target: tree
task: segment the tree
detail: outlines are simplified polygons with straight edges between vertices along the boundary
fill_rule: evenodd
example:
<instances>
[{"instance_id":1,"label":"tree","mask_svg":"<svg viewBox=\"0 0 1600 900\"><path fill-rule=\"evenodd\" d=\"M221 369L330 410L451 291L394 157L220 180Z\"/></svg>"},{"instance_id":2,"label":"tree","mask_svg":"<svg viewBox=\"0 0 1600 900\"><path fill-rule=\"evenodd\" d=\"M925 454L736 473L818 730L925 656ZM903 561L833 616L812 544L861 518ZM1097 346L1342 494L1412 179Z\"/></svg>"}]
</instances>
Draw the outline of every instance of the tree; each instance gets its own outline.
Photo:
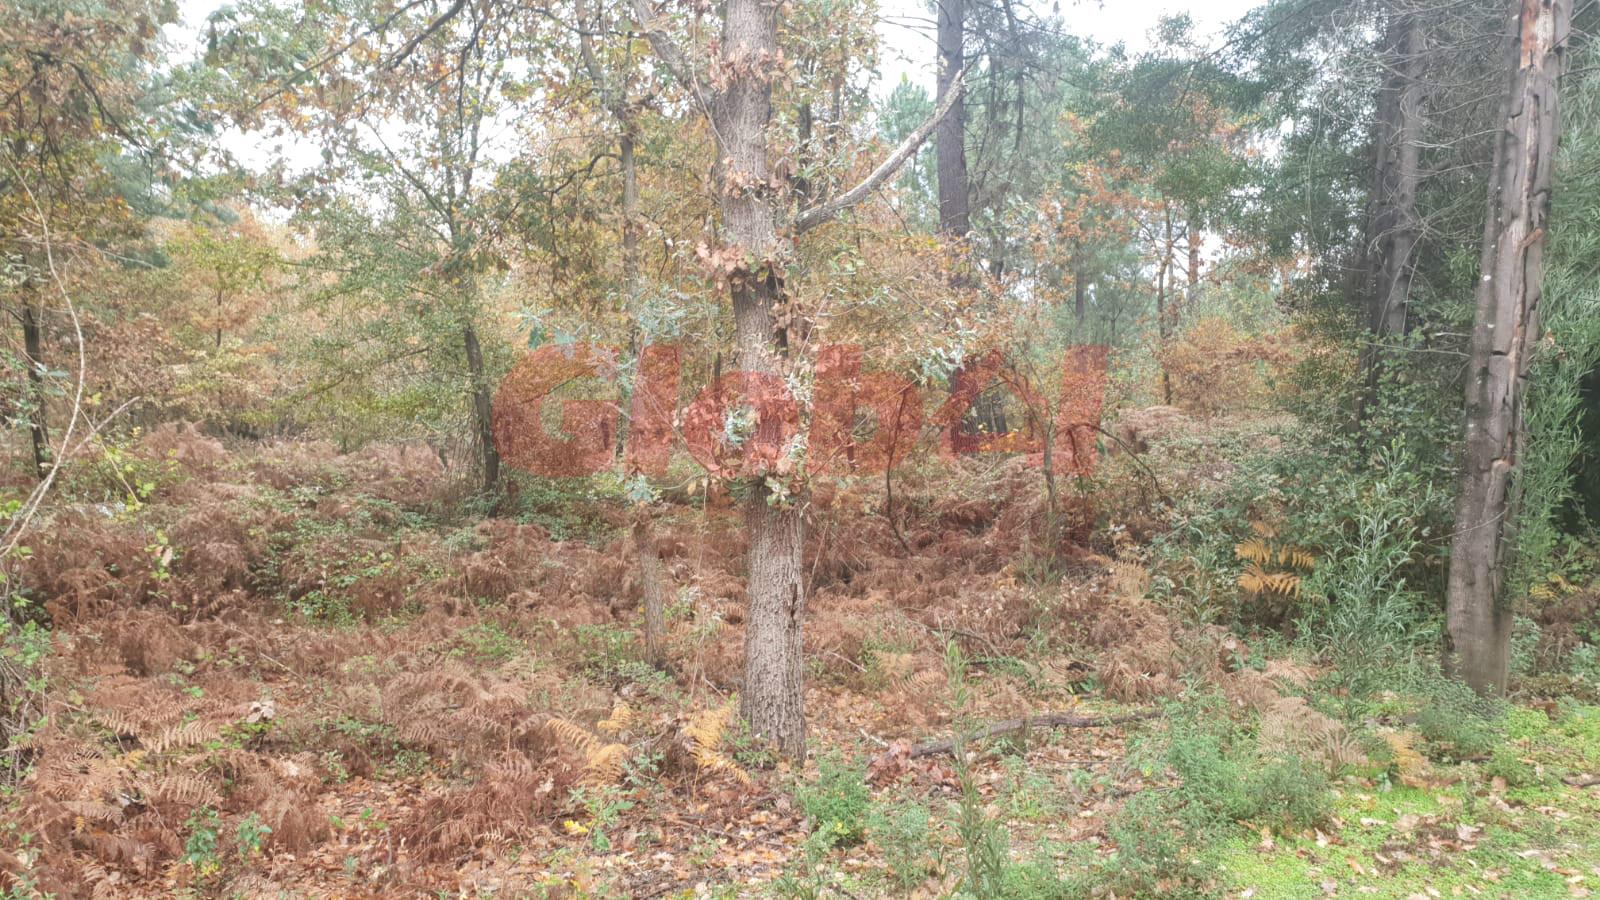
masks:
<instances>
[{"instance_id":1,"label":"tree","mask_svg":"<svg viewBox=\"0 0 1600 900\"><path fill-rule=\"evenodd\" d=\"M1365 411L1376 399L1382 365L1382 345L1405 331L1421 224L1417 203L1421 181L1422 109L1425 86L1422 74L1423 26L1421 13L1396 4L1389 9L1381 55L1388 72L1375 105L1374 152L1376 159L1366 251L1368 291L1366 316L1373 343L1363 355L1367 381L1365 392L1358 407L1358 419L1365 419Z\"/></svg>"},{"instance_id":2,"label":"tree","mask_svg":"<svg viewBox=\"0 0 1600 900\"><path fill-rule=\"evenodd\" d=\"M527 98L527 86L541 73L513 74L512 60L520 58L532 28L525 19L490 4L438 1L376 11L360 3L320 5L313 14L297 19L270 2L214 15L213 28L233 26L213 37L212 64L262 71L270 89L236 98L235 117L250 128L269 120L322 139L324 168L312 180L291 186L290 199L313 226L349 225L352 212L383 223L379 229L345 228L325 246L347 256L323 259L335 274L374 289L376 270L389 270L388 295L377 298L449 322L457 352L432 355L438 367L459 365L458 386L465 399L481 489L488 494L498 489L501 467L492 431L493 347L486 349L484 275L499 264L489 240L489 200L499 163L489 147L497 127ZM396 244L388 255L370 239L374 229ZM410 266L409 276L391 271L402 263Z\"/></svg>"},{"instance_id":3,"label":"tree","mask_svg":"<svg viewBox=\"0 0 1600 900\"><path fill-rule=\"evenodd\" d=\"M50 343L46 298L58 291L67 259L98 241L126 238L135 232L134 191L149 184L126 184L118 178L118 157L144 153L149 171L163 168L150 151L162 119L139 107L150 82L143 67L156 52L159 27L176 19L176 5L145 0L108 0L69 10L53 3L28 0L8 5L0 29L0 221L7 223L0 235L0 260L23 339L18 368L25 371L16 410L29 432L36 472L43 480L59 460L52 458L48 409L52 378L46 350Z\"/></svg>"},{"instance_id":4,"label":"tree","mask_svg":"<svg viewBox=\"0 0 1600 900\"><path fill-rule=\"evenodd\" d=\"M965 105L961 96L954 96L956 80L965 68L966 0L938 0L936 33L938 60L936 103L941 104L953 97L951 113L941 121L935 135L935 144L939 213L939 232L947 238L963 241L970 231L970 192L966 151L966 124Z\"/></svg>"},{"instance_id":5,"label":"tree","mask_svg":"<svg viewBox=\"0 0 1600 900\"><path fill-rule=\"evenodd\" d=\"M717 141L716 187L722 246L705 252L719 283L726 284L732 303L737 363L750 384L793 384L805 379L810 363L804 352L806 321L792 303L792 287L786 283L797 237L858 205L895 175L951 109L964 88L958 78L933 115L855 186L789 214L793 186L772 166L767 140L774 118L773 87L787 68L779 44L779 8L758 0L730 0L724 6L715 82L703 81L642 0L635 0L638 22L656 52L710 122ZM803 444L784 448L790 461L760 473L744 505L750 543L747 574L746 662L741 711L754 732L791 759L805 757L802 631L806 602L803 557L805 486L792 461L803 460Z\"/></svg>"},{"instance_id":6,"label":"tree","mask_svg":"<svg viewBox=\"0 0 1600 900\"><path fill-rule=\"evenodd\" d=\"M1558 85L1564 69L1572 14L1571 0L1520 0L1512 5L1509 47L1509 83L1500 106L1501 129L1495 137L1466 391L1465 447L1451 548L1447 600L1447 664L1453 673L1483 695L1506 691L1512 614L1503 591L1513 541L1507 534L1518 513L1521 469L1528 451L1525 412L1530 362L1540 339L1541 282L1552 173L1559 131Z\"/></svg>"}]
</instances>

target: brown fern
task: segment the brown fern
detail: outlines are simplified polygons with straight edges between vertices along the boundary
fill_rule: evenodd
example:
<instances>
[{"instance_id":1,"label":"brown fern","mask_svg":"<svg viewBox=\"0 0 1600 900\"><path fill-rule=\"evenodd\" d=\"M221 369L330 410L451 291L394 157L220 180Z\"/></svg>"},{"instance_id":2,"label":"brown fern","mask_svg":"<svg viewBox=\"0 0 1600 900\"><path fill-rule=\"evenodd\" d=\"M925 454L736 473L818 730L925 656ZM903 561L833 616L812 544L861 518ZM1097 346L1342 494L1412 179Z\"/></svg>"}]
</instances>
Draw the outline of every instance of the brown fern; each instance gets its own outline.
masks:
<instances>
[{"instance_id":1,"label":"brown fern","mask_svg":"<svg viewBox=\"0 0 1600 900\"><path fill-rule=\"evenodd\" d=\"M734 714L734 698L722 706L702 711L694 716L684 728L684 735L688 739L690 752L698 768L705 772L729 774L743 784L749 784L751 779L747 772L735 762L720 751L719 746Z\"/></svg>"},{"instance_id":2,"label":"brown fern","mask_svg":"<svg viewBox=\"0 0 1600 900\"><path fill-rule=\"evenodd\" d=\"M585 762L583 774L581 781L585 784L599 786L615 784L621 780L624 766L629 757L629 749L625 744L611 743L600 747L589 755Z\"/></svg>"}]
</instances>

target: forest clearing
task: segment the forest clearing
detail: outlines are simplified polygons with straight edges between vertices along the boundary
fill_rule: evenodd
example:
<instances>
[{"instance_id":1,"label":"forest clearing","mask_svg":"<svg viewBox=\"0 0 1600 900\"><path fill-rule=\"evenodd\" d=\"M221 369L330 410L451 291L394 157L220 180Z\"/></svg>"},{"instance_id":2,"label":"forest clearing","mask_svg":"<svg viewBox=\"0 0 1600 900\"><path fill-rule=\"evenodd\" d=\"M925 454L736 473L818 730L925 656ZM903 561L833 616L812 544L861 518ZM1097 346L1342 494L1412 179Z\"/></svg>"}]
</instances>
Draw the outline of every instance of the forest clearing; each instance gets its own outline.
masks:
<instances>
[{"instance_id":1,"label":"forest clearing","mask_svg":"<svg viewBox=\"0 0 1600 900\"><path fill-rule=\"evenodd\" d=\"M478 0L6 0L0 19L0 283L5 464L0 467L0 890L3 897L1523 898L1587 896L1600 885L1600 273L1600 94L1587 45L1600 5L1569 0L1308 0L1110 7L1012 2Z\"/></svg>"}]
</instances>

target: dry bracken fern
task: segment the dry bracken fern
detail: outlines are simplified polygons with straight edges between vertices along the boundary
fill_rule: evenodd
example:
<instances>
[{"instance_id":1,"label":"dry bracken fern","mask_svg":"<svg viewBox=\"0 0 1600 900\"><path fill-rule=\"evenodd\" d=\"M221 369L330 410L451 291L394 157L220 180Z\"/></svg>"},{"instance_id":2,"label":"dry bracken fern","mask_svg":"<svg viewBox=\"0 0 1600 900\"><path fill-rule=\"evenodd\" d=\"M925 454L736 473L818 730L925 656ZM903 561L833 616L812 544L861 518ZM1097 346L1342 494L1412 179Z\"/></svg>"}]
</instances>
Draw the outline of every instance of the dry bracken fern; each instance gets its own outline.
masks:
<instances>
[{"instance_id":1,"label":"dry bracken fern","mask_svg":"<svg viewBox=\"0 0 1600 900\"><path fill-rule=\"evenodd\" d=\"M1279 564L1306 571L1312 570L1315 566L1315 557L1309 550L1295 545L1283 545L1277 549L1276 557Z\"/></svg>"},{"instance_id":2,"label":"dry bracken fern","mask_svg":"<svg viewBox=\"0 0 1600 900\"><path fill-rule=\"evenodd\" d=\"M566 719L553 717L545 721L546 732L563 748L589 759L599 748L599 744L593 735L581 726Z\"/></svg>"},{"instance_id":3,"label":"dry bracken fern","mask_svg":"<svg viewBox=\"0 0 1600 900\"><path fill-rule=\"evenodd\" d=\"M697 766L704 772L729 774L744 785L752 782L747 772L718 749L734 713L734 702L732 698L723 706L703 711L695 715L684 728L684 734L688 738L691 754Z\"/></svg>"},{"instance_id":4,"label":"dry bracken fern","mask_svg":"<svg viewBox=\"0 0 1600 900\"><path fill-rule=\"evenodd\" d=\"M1270 545L1263 540L1257 538L1253 538L1238 543L1235 547L1235 556L1239 559L1251 562L1261 566L1269 564L1273 555Z\"/></svg>"},{"instance_id":5,"label":"dry bracken fern","mask_svg":"<svg viewBox=\"0 0 1600 900\"><path fill-rule=\"evenodd\" d=\"M614 784L621 780L624 766L629 756L629 751L626 745L618 743L612 743L600 747L586 758L582 780L584 784L599 786Z\"/></svg>"},{"instance_id":6,"label":"dry bracken fern","mask_svg":"<svg viewBox=\"0 0 1600 900\"><path fill-rule=\"evenodd\" d=\"M165 729L147 744L149 750L156 753L164 753L170 750L198 746L217 739L219 735L215 726L201 720L194 720Z\"/></svg>"},{"instance_id":7,"label":"dry bracken fern","mask_svg":"<svg viewBox=\"0 0 1600 900\"><path fill-rule=\"evenodd\" d=\"M1403 784L1414 787L1421 786L1427 767L1427 760L1413 747L1415 736L1408 732L1387 732L1382 735L1390 749L1393 760L1393 768Z\"/></svg>"},{"instance_id":8,"label":"dry bracken fern","mask_svg":"<svg viewBox=\"0 0 1600 900\"><path fill-rule=\"evenodd\" d=\"M636 712L625 702L619 699L615 703L611 713L607 718L600 721L596 726L597 730L604 734L618 734L627 730L637 718Z\"/></svg>"},{"instance_id":9,"label":"dry bracken fern","mask_svg":"<svg viewBox=\"0 0 1600 900\"><path fill-rule=\"evenodd\" d=\"M1269 572L1252 562L1239 576L1238 583L1241 589L1251 594L1272 594L1288 597L1299 597L1301 588L1301 576L1292 572Z\"/></svg>"}]
</instances>

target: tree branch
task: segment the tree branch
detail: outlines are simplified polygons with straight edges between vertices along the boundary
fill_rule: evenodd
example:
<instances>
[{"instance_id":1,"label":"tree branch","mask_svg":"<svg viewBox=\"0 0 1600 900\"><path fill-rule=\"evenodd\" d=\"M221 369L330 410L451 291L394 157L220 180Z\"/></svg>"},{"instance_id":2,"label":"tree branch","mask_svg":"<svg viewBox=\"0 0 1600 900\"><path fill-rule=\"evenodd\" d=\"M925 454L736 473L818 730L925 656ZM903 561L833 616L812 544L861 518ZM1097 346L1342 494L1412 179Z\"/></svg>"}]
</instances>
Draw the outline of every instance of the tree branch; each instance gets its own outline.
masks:
<instances>
[{"instance_id":1,"label":"tree branch","mask_svg":"<svg viewBox=\"0 0 1600 900\"><path fill-rule=\"evenodd\" d=\"M1088 718L1066 713L1050 713L999 722L966 736L966 741L978 741L1032 728L1093 728L1113 726L1147 720L1159 715L1154 710L1104 718ZM942 739L919 744L910 749L910 757L915 758L952 753L954 748L954 739Z\"/></svg>"},{"instance_id":2,"label":"tree branch","mask_svg":"<svg viewBox=\"0 0 1600 900\"><path fill-rule=\"evenodd\" d=\"M927 120L903 140L899 146L862 181L848 190L826 201L799 213L794 222L794 231L798 235L826 222L845 210L860 203L882 184L895 176L901 167L917 152L964 93L966 85L961 71L957 71L951 83L951 88L941 104Z\"/></svg>"},{"instance_id":3,"label":"tree branch","mask_svg":"<svg viewBox=\"0 0 1600 900\"><path fill-rule=\"evenodd\" d=\"M709 111L710 107L702 84L689 67L680 47L663 31L655 25L655 14L646 0L631 0L637 29L645 36L656 56L667 68L676 80L688 90L702 109Z\"/></svg>"},{"instance_id":4,"label":"tree branch","mask_svg":"<svg viewBox=\"0 0 1600 900\"><path fill-rule=\"evenodd\" d=\"M465 6L465 0L456 0L446 10L433 20L420 32L408 40L386 63L386 68L392 71L408 58L420 45L456 17Z\"/></svg>"}]
</instances>

